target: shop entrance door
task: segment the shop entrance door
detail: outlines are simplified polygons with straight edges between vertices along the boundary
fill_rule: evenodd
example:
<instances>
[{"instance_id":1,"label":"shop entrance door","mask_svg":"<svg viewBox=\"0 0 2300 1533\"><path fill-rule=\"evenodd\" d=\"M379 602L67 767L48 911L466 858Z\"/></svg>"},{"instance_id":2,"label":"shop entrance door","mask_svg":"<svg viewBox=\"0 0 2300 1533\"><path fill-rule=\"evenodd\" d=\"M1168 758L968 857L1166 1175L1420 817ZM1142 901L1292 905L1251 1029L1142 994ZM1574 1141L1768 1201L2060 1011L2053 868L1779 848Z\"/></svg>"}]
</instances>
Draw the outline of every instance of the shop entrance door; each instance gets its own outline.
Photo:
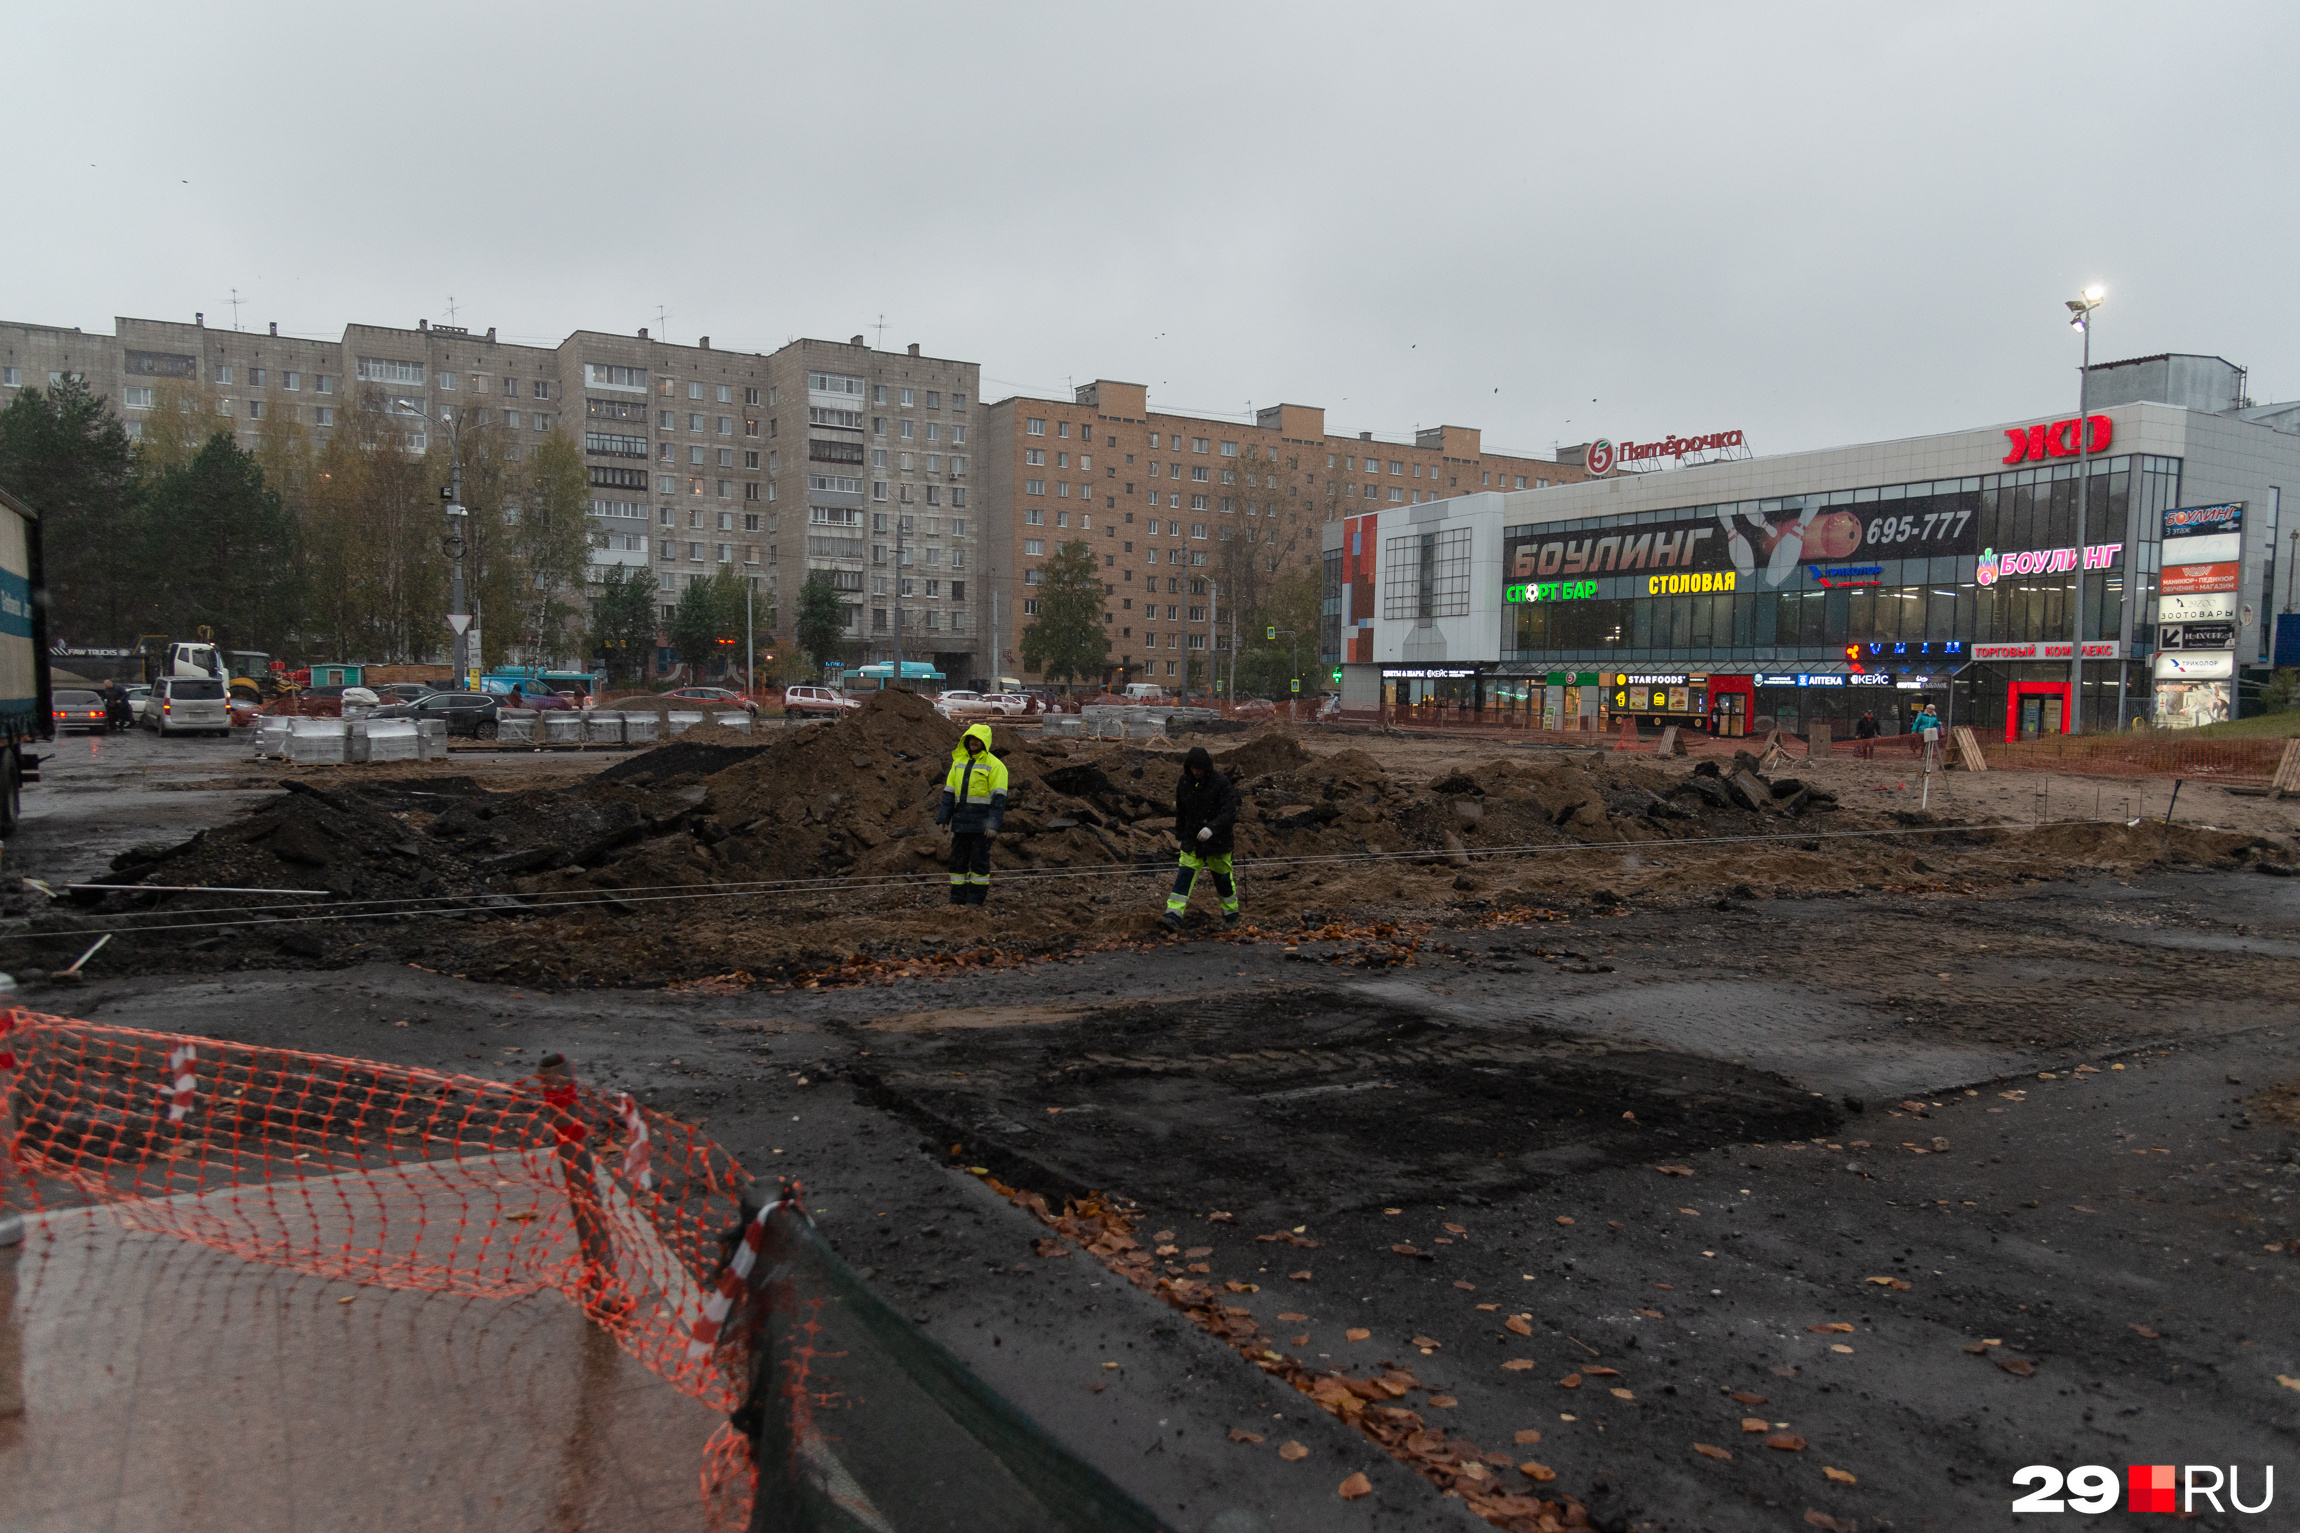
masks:
<instances>
[{"instance_id":1,"label":"shop entrance door","mask_svg":"<svg viewBox=\"0 0 2300 1533\"><path fill-rule=\"evenodd\" d=\"M1750 700L1749 694L1733 692L1720 692L1713 698L1717 734L1723 737L1737 738L1746 736L1748 729L1747 705Z\"/></svg>"},{"instance_id":2,"label":"shop entrance door","mask_svg":"<svg viewBox=\"0 0 2300 1533\"><path fill-rule=\"evenodd\" d=\"M2045 699L2036 695L2019 698L2020 713L2018 734L2021 739L2036 739L2041 727Z\"/></svg>"}]
</instances>

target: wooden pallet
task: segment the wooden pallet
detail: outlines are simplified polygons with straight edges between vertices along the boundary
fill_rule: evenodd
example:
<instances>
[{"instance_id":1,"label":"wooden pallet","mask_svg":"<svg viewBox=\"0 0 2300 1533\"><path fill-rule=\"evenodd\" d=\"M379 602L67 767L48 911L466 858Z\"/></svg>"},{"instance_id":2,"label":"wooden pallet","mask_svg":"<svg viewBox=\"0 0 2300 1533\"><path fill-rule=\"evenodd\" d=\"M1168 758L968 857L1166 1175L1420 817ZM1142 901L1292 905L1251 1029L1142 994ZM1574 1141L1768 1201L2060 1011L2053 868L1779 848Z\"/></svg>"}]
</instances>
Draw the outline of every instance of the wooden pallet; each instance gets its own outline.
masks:
<instances>
[{"instance_id":1,"label":"wooden pallet","mask_svg":"<svg viewBox=\"0 0 2300 1533\"><path fill-rule=\"evenodd\" d=\"M2300 795L2300 738L2288 742L2283 752L2271 784L2273 796L2280 799L2289 794Z\"/></svg>"},{"instance_id":2,"label":"wooden pallet","mask_svg":"<svg viewBox=\"0 0 2300 1533\"><path fill-rule=\"evenodd\" d=\"M1951 732L1955 753L1955 764L1962 766L1970 772L1984 772L1988 770L1985 757L1970 726L1955 726Z\"/></svg>"}]
</instances>

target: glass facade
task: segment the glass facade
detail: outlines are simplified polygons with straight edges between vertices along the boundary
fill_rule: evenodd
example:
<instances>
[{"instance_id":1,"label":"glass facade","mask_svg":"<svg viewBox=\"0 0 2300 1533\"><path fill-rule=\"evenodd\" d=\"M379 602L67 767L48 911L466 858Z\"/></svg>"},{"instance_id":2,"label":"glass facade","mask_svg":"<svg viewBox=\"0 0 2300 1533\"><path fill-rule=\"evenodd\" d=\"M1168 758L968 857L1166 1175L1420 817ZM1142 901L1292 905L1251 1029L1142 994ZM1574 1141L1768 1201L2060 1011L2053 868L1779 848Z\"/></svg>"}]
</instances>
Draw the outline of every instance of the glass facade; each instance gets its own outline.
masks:
<instances>
[{"instance_id":1,"label":"glass facade","mask_svg":"<svg viewBox=\"0 0 2300 1533\"><path fill-rule=\"evenodd\" d=\"M1844 507L1864 521L1969 514L1981 552L1949 556L1876 559L1874 584L1653 596L1648 574L1603 574L1582 583L1594 593L1571 599L1515 603L1504 609L1502 661L1559 667L1585 663L1674 667L1727 662L1769 663L1842 657L1845 644L1906 645L1905 654L1945 654L1944 645L2067 638L2074 573L1996 576L2003 554L2074 547L2077 468L2065 464L1967 479L1887 486L1733 505L1695 507L1510 529L1504 535L1589 533L1698 515L1734 516ZM2090 464L2087 542L2124 545L2107 568L2087 571L2085 638L2122 637L2127 578L2138 578L2143 595L2154 590L2157 514L2178 501L2179 459L2101 458ZM2146 641L2153 612L2144 604L2135 614L2134 639Z\"/></svg>"}]
</instances>

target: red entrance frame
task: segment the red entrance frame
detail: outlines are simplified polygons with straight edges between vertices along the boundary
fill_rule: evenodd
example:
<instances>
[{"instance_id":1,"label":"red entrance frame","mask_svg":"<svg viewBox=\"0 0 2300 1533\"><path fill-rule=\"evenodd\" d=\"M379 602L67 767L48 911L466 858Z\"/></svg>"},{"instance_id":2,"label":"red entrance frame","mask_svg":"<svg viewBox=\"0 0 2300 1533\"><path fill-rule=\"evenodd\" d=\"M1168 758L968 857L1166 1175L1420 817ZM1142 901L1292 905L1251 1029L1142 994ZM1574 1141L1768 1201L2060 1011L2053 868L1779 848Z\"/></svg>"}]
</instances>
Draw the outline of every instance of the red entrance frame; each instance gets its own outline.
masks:
<instances>
[{"instance_id":1,"label":"red entrance frame","mask_svg":"<svg viewBox=\"0 0 2300 1533\"><path fill-rule=\"evenodd\" d=\"M2073 733L2073 704L2070 684L2066 682L2012 682L2009 686L2006 714L2005 739L2008 744L2018 739L2018 720L2022 698L2029 695L2056 696L2063 702L2063 734Z\"/></svg>"},{"instance_id":2,"label":"red entrance frame","mask_svg":"<svg viewBox=\"0 0 2300 1533\"><path fill-rule=\"evenodd\" d=\"M1708 682L1708 702L1707 729L1713 735L1722 735L1721 716L1717 705L1720 694L1735 693L1749 697L1750 701L1744 705L1744 728L1748 727L1747 721L1754 716L1754 677L1748 676L1712 675Z\"/></svg>"}]
</instances>

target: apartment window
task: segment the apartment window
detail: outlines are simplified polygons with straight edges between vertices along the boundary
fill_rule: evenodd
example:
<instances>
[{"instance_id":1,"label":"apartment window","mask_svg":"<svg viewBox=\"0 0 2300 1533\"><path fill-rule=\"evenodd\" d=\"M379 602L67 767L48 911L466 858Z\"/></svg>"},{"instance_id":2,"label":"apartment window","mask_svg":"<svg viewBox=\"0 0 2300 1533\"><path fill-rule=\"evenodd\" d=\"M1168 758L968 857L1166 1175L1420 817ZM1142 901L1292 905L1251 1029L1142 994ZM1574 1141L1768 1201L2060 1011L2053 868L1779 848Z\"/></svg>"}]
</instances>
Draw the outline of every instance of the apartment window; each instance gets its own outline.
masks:
<instances>
[{"instance_id":1,"label":"apartment window","mask_svg":"<svg viewBox=\"0 0 2300 1533\"><path fill-rule=\"evenodd\" d=\"M263 417L264 406L261 400L249 400L248 405L248 418L253 419L259 419Z\"/></svg>"},{"instance_id":2,"label":"apartment window","mask_svg":"<svg viewBox=\"0 0 2300 1533\"><path fill-rule=\"evenodd\" d=\"M717 465L721 467L733 467L733 449L717 449L716 456Z\"/></svg>"},{"instance_id":3,"label":"apartment window","mask_svg":"<svg viewBox=\"0 0 2300 1533\"><path fill-rule=\"evenodd\" d=\"M1191 478L1193 482L1210 482L1210 474L1208 466L1193 466L1191 470Z\"/></svg>"},{"instance_id":4,"label":"apartment window","mask_svg":"<svg viewBox=\"0 0 2300 1533\"><path fill-rule=\"evenodd\" d=\"M1025 539L1025 555L1029 557L1044 557L1044 543L1042 539Z\"/></svg>"},{"instance_id":5,"label":"apartment window","mask_svg":"<svg viewBox=\"0 0 2300 1533\"><path fill-rule=\"evenodd\" d=\"M1388 464L1388 473L1394 476L1403 475L1404 466L1401 460L1390 460Z\"/></svg>"},{"instance_id":6,"label":"apartment window","mask_svg":"<svg viewBox=\"0 0 2300 1533\"><path fill-rule=\"evenodd\" d=\"M952 548L949 552L949 564L954 569L960 569L965 567L965 550L961 548Z\"/></svg>"},{"instance_id":7,"label":"apartment window","mask_svg":"<svg viewBox=\"0 0 2300 1533\"><path fill-rule=\"evenodd\" d=\"M1066 510L1058 512L1057 518L1057 526L1067 528L1070 524L1070 513Z\"/></svg>"},{"instance_id":8,"label":"apartment window","mask_svg":"<svg viewBox=\"0 0 2300 1533\"><path fill-rule=\"evenodd\" d=\"M698 381L690 381L687 386L687 398L692 401L699 401L704 398L703 385Z\"/></svg>"},{"instance_id":9,"label":"apartment window","mask_svg":"<svg viewBox=\"0 0 2300 1533\"><path fill-rule=\"evenodd\" d=\"M690 446L688 460L690 466L701 466L705 461L705 449L699 446Z\"/></svg>"},{"instance_id":10,"label":"apartment window","mask_svg":"<svg viewBox=\"0 0 2300 1533\"><path fill-rule=\"evenodd\" d=\"M648 386L647 372L643 368L585 363L585 386L644 392ZM517 392L517 381L508 377L503 380L505 394L515 396Z\"/></svg>"},{"instance_id":11,"label":"apartment window","mask_svg":"<svg viewBox=\"0 0 2300 1533\"><path fill-rule=\"evenodd\" d=\"M870 456L871 466L876 469L883 470L889 466L889 456L886 449L872 449Z\"/></svg>"},{"instance_id":12,"label":"apartment window","mask_svg":"<svg viewBox=\"0 0 2300 1533\"><path fill-rule=\"evenodd\" d=\"M963 486L952 486L949 491L951 507L962 508L967 505L967 489ZM963 460L953 459L950 470L954 475L963 472Z\"/></svg>"},{"instance_id":13,"label":"apartment window","mask_svg":"<svg viewBox=\"0 0 2300 1533\"><path fill-rule=\"evenodd\" d=\"M1026 422L1026 434L1034 436L1045 436L1046 421L1041 418L1028 418Z\"/></svg>"},{"instance_id":14,"label":"apartment window","mask_svg":"<svg viewBox=\"0 0 2300 1533\"><path fill-rule=\"evenodd\" d=\"M1203 438L1192 438L1192 452L1203 454L1209 452L1209 439Z\"/></svg>"},{"instance_id":15,"label":"apartment window","mask_svg":"<svg viewBox=\"0 0 2300 1533\"><path fill-rule=\"evenodd\" d=\"M1032 478L1025 481L1025 490L1027 494L1036 495L1045 495L1045 480Z\"/></svg>"},{"instance_id":16,"label":"apartment window","mask_svg":"<svg viewBox=\"0 0 2300 1533\"><path fill-rule=\"evenodd\" d=\"M154 406L154 388L147 386L131 386L123 388L123 401L127 408L148 409ZM17 370L8 369L11 382Z\"/></svg>"},{"instance_id":17,"label":"apartment window","mask_svg":"<svg viewBox=\"0 0 2300 1533\"><path fill-rule=\"evenodd\" d=\"M1404 499L1404 492L1402 488L1392 487L1389 492L1389 500L1394 503L1402 503Z\"/></svg>"},{"instance_id":18,"label":"apartment window","mask_svg":"<svg viewBox=\"0 0 2300 1533\"><path fill-rule=\"evenodd\" d=\"M316 425L332 427L336 422L336 413L334 407L320 406L313 409L314 417Z\"/></svg>"},{"instance_id":19,"label":"apartment window","mask_svg":"<svg viewBox=\"0 0 2300 1533\"><path fill-rule=\"evenodd\" d=\"M547 400L551 398L551 384L546 380L534 380L532 387L532 398L539 400Z\"/></svg>"},{"instance_id":20,"label":"apartment window","mask_svg":"<svg viewBox=\"0 0 2300 1533\"><path fill-rule=\"evenodd\" d=\"M322 395L332 395L335 391L335 380L332 375L318 374L316 378L316 392Z\"/></svg>"},{"instance_id":21,"label":"apartment window","mask_svg":"<svg viewBox=\"0 0 2300 1533\"><path fill-rule=\"evenodd\" d=\"M1190 536L1194 539L1203 540L1207 537L1207 526L1203 523L1192 523Z\"/></svg>"},{"instance_id":22,"label":"apartment window","mask_svg":"<svg viewBox=\"0 0 2300 1533\"><path fill-rule=\"evenodd\" d=\"M1023 606L1023 612L1025 616L1034 616L1039 615L1041 608L1041 602L1037 599L1025 599Z\"/></svg>"},{"instance_id":23,"label":"apartment window","mask_svg":"<svg viewBox=\"0 0 2300 1533\"><path fill-rule=\"evenodd\" d=\"M722 480L716 481L716 490L717 498L724 499L732 499L734 494L734 481Z\"/></svg>"},{"instance_id":24,"label":"apartment window","mask_svg":"<svg viewBox=\"0 0 2300 1533\"><path fill-rule=\"evenodd\" d=\"M883 405L887 403L887 390L885 385L881 384L872 386L871 395L872 404Z\"/></svg>"},{"instance_id":25,"label":"apartment window","mask_svg":"<svg viewBox=\"0 0 2300 1533\"><path fill-rule=\"evenodd\" d=\"M900 389L899 398L900 407L908 408L914 406L914 392L912 388L906 387Z\"/></svg>"},{"instance_id":26,"label":"apartment window","mask_svg":"<svg viewBox=\"0 0 2300 1533\"><path fill-rule=\"evenodd\" d=\"M760 453L755 450L746 450L744 454L744 467L748 470L755 471L760 468Z\"/></svg>"},{"instance_id":27,"label":"apartment window","mask_svg":"<svg viewBox=\"0 0 2300 1533\"><path fill-rule=\"evenodd\" d=\"M1045 511L1043 507L1025 507L1025 525L1044 526Z\"/></svg>"},{"instance_id":28,"label":"apartment window","mask_svg":"<svg viewBox=\"0 0 2300 1533\"><path fill-rule=\"evenodd\" d=\"M756 439L760 434L760 421L755 417L746 417L744 423L744 436Z\"/></svg>"},{"instance_id":29,"label":"apartment window","mask_svg":"<svg viewBox=\"0 0 2300 1533\"><path fill-rule=\"evenodd\" d=\"M756 406L761 403L759 390L755 387L747 387L744 392L746 405Z\"/></svg>"},{"instance_id":30,"label":"apartment window","mask_svg":"<svg viewBox=\"0 0 2300 1533\"><path fill-rule=\"evenodd\" d=\"M913 455L908 453L900 453L898 457L898 465L900 470L906 474L912 472L914 467Z\"/></svg>"},{"instance_id":31,"label":"apartment window","mask_svg":"<svg viewBox=\"0 0 2300 1533\"><path fill-rule=\"evenodd\" d=\"M1026 571L1025 578L1026 585L1034 586L1043 584L1042 568L1032 567Z\"/></svg>"},{"instance_id":32,"label":"apartment window","mask_svg":"<svg viewBox=\"0 0 2300 1533\"><path fill-rule=\"evenodd\" d=\"M744 483L744 499L749 502L758 502L761 498L761 487L756 481Z\"/></svg>"},{"instance_id":33,"label":"apartment window","mask_svg":"<svg viewBox=\"0 0 2300 1533\"><path fill-rule=\"evenodd\" d=\"M1190 498L1190 509L1194 511L1203 511L1207 509L1208 503L1208 496L1201 494L1193 494Z\"/></svg>"},{"instance_id":34,"label":"apartment window","mask_svg":"<svg viewBox=\"0 0 2300 1533\"><path fill-rule=\"evenodd\" d=\"M657 493L668 494L676 493L678 482L675 476L667 475L659 475L657 479Z\"/></svg>"},{"instance_id":35,"label":"apartment window","mask_svg":"<svg viewBox=\"0 0 2300 1533\"><path fill-rule=\"evenodd\" d=\"M1043 466L1046 461L1046 454L1044 449L1025 449L1025 461L1027 466Z\"/></svg>"},{"instance_id":36,"label":"apartment window","mask_svg":"<svg viewBox=\"0 0 2300 1533\"><path fill-rule=\"evenodd\" d=\"M716 418L716 431L719 436L732 436L734 432L734 422L732 417L720 416Z\"/></svg>"},{"instance_id":37,"label":"apartment window","mask_svg":"<svg viewBox=\"0 0 2300 1533\"><path fill-rule=\"evenodd\" d=\"M1527 480L1525 475L1516 475L1514 481L1514 488L1520 490L1527 489Z\"/></svg>"},{"instance_id":38,"label":"apartment window","mask_svg":"<svg viewBox=\"0 0 2300 1533\"><path fill-rule=\"evenodd\" d=\"M914 429L915 423L907 418L900 421L898 435L903 440L913 440L915 433Z\"/></svg>"},{"instance_id":39,"label":"apartment window","mask_svg":"<svg viewBox=\"0 0 2300 1533\"><path fill-rule=\"evenodd\" d=\"M888 499L888 482L881 480L874 480L872 484L872 499L876 501L884 501Z\"/></svg>"},{"instance_id":40,"label":"apartment window","mask_svg":"<svg viewBox=\"0 0 2300 1533\"><path fill-rule=\"evenodd\" d=\"M1237 457L1240 445L1234 441L1222 441L1220 449L1221 455L1231 457Z\"/></svg>"},{"instance_id":41,"label":"apartment window","mask_svg":"<svg viewBox=\"0 0 2300 1533\"><path fill-rule=\"evenodd\" d=\"M963 412L965 408L965 395L961 392L954 392L950 397L950 408L955 412Z\"/></svg>"}]
</instances>

